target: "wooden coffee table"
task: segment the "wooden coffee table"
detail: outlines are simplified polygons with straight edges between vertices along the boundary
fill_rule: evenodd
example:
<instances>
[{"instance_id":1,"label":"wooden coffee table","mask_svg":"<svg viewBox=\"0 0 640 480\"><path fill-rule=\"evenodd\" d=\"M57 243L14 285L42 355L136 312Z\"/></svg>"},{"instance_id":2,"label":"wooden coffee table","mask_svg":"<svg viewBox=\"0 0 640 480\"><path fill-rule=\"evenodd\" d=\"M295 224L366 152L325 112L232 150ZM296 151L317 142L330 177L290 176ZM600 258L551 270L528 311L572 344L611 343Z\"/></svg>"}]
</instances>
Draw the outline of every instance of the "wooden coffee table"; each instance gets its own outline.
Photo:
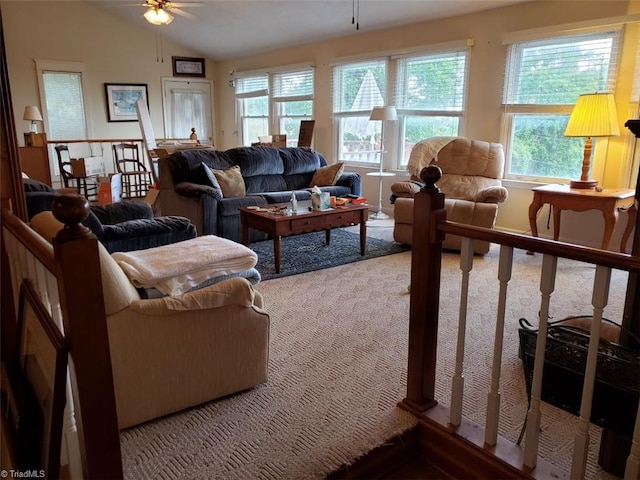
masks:
<instances>
[{"instance_id":1,"label":"wooden coffee table","mask_svg":"<svg viewBox=\"0 0 640 480\"><path fill-rule=\"evenodd\" d=\"M308 211L309 202L298 202L298 214L288 215L284 213L289 204L275 204L262 207L258 210L245 208L240 208L243 239L244 245L249 246L249 229L252 228L266 233L273 236L275 268L276 273L280 273L281 255L281 237L324 230L327 245L330 244L330 229L360 224L360 254L365 255L366 239L366 222L368 218L369 204L351 205L320 211Z\"/></svg>"}]
</instances>

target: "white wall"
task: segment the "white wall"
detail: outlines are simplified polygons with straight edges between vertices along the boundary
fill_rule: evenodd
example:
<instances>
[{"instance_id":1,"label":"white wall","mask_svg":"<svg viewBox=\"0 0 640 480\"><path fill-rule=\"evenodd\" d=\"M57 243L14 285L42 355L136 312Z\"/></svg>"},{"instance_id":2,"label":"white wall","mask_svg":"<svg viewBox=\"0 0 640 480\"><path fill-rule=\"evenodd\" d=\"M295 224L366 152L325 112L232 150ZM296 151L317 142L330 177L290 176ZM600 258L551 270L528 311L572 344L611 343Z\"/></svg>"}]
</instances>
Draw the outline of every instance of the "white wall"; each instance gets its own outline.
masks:
<instances>
[{"instance_id":1,"label":"white wall","mask_svg":"<svg viewBox=\"0 0 640 480\"><path fill-rule=\"evenodd\" d=\"M32 1L1 1L5 42L13 105L19 145L24 145L22 131L28 131L27 122L21 119L25 105L41 105L34 59L53 61L83 62L86 66L85 81L87 88L85 101L91 129L89 137L96 139L141 138L141 132L137 122L108 123L104 83L135 83L148 85L150 115L155 135L159 138L164 138L161 90L161 77L172 77L171 56L203 57L197 53L162 39L164 61L158 61L157 36L151 31L135 27L107 12L84 2L74 1L67 2L59 1L36 2ZM210 79L215 75L215 64L207 61L205 71Z\"/></svg>"},{"instance_id":2,"label":"white wall","mask_svg":"<svg viewBox=\"0 0 640 480\"><path fill-rule=\"evenodd\" d=\"M338 58L473 38L475 42L471 56L468 107L464 136L498 142L500 135L500 106L505 54L502 38L503 33L640 13L640 2L635 0L552 1L531 2L474 14L368 33L362 30L350 36L217 63L207 62L207 77L215 79L216 143L221 150L237 146L234 90L227 86L230 72L310 62L315 66L316 73L314 146L331 162L335 161L331 103L331 62ZM201 56L164 40L164 63L156 62L156 39L154 33L127 25L104 11L82 2L25 2L1 1L10 79L17 125L21 125L24 105L40 104L33 59L81 61L88 64L91 86L88 98L94 138L139 136L137 123L113 124L107 123L103 82L147 83L149 87L151 117L156 136L163 137L160 77L171 76L171 55ZM607 187L623 187L628 175L628 166L623 161L629 134L623 127L623 135L596 149L593 168L595 176ZM497 227L520 232L529 232L528 206L531 201L531 184L509 183L510 197L499 209ZM596 246L600 244L602 222L600 213L592 211L583 213L564 212L561 239ZM627 28L623 48L622 66L617 97L620 125L628 118L628 102L635 65L639 28ZM364 194L375 204L378 194L377 179L363 175L369 170L357 169L363 176ZM398 180L405 172L397 172L398 176L384 181L384 204L386 212L393 213L388 201L391 183ZM538 230L543 236L546 231L546 206L539 214ZM626 215L621 215L615 239L626 222Z\"/></svg>"}]
</instances>

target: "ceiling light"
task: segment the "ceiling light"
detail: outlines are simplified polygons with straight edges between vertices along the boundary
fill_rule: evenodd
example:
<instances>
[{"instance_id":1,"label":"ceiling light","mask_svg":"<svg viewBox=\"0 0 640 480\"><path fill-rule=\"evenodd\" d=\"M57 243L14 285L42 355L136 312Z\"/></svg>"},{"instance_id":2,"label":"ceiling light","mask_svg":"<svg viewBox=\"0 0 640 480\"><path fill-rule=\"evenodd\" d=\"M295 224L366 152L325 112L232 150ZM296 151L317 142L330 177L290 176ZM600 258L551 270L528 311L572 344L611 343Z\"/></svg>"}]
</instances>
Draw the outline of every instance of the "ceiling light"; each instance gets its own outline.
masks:
<instances>
[{"instance_id":1,"label":"ceiling light","mask_svg":"<svg viewBox=\"0 0 640 480\"><path fill-rule=\"evenodd\" d=\"M149 22L155 25L166 25L170 24L173 20L173 16L169 14L162 8L149 8L144 14L145 19Z\"/></svg>"}]
</instances>

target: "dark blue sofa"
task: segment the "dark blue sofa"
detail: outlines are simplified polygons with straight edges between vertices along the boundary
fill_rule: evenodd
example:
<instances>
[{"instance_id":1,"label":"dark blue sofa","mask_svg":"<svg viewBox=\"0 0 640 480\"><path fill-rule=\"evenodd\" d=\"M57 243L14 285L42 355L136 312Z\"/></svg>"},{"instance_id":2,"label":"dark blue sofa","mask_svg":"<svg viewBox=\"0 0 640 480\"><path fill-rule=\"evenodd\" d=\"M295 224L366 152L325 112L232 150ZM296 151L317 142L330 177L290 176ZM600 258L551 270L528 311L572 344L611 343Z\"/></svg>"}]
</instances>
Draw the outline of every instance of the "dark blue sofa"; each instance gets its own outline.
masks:
<instances>
[{"instance_id":1,"label":"dark blue sofa","mask_svg":"<svg viewBox=\"0 0 640 480\"><path fill-rule=\"evenodd\" d=\"M160 206L163 215L180 215L189 218L196 226L199 235L212 234L240 242L242 237L239 208L288 202L293 190L299 201L309 200L311 196L311 181L316 170L327 165L326 159L320 153L308 148L241 147L224 151L197 149L179 151L159 160ZM246 195L242 197L223 197L218 189L212 187L202 163L213 169L223 170L235 165L239 166L245 185ZM349 194L361 195L361 176L356 173L343 173L335 185L319 187L324 191L336 196L343 196ZM255 241L267 239L264 233L252 230L249 239Z\"/></svg>"},{"instance_id":2,"label":"dark blue sofa","mask_svg":"<svg viewBox=\"0 0 640 480\"><path fill-rule=\"evenodd\" d=\"M89 215L83 224L89 228L110 253L140 250L174 243L196 237L197 233L195 227L187 218L178 216L162 217L154 217L152 207L146 203L135 201L126 201L108 205L91 205ZM53 202L61 194L52 188L40 182L29 179L23 179L23 183L29 220L39 212L51 210Z\"/></svg>"}]
</instances>

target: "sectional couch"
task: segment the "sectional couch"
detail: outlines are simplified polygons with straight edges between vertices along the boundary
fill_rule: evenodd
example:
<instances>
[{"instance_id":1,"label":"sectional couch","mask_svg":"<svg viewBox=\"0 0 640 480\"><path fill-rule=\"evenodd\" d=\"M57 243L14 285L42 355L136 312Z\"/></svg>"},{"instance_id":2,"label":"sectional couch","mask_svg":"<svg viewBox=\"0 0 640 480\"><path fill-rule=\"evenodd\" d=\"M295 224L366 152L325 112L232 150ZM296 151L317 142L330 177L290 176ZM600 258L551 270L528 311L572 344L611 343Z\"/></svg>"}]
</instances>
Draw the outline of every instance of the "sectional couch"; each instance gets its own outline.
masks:
<instances>
[{"instance_id":1,"label":"sectional couch","mask_svg":"<svg viewBox=\"0 0 640 480\"><path fill-rule=\"evenodd\" d=\"M343 164L328 165L323 155L309 148L240 147L224 151L199 149L182 150L160 159L158 163L160 188L160 208L163 215L178 215L187 217L195 224L199 235L211 234L241 242L242 236L239 208L288 202L293 191L299 201L310 199L312 183L316 183L321 190L336 196L351 194L361 195L361 179L358 173L342 173ZM266 240L266 234L251 230L250 241Z\"/></svg>"}]
</instances>

